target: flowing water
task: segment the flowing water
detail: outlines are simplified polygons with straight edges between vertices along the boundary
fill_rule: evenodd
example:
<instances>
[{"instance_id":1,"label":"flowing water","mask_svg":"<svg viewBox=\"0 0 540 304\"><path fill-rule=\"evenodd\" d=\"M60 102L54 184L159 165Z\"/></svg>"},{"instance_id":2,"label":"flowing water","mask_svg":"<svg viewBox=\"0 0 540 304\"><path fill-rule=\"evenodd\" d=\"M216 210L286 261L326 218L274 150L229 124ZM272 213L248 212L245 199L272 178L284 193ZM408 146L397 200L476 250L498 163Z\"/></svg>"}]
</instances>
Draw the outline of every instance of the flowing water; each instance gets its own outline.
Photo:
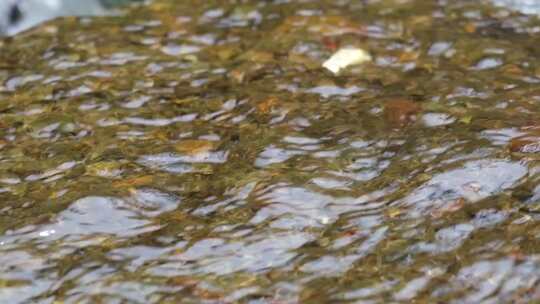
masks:
<instances>
[{"instance_id":1,"label":"flowing water","mask_svg":"<svg viewBox=\"0 0 540 304\"><path fill-rule=\"evenodd\" d=\"M129 9L121 16L55 20L1 42L0 59L0 303L413 303L539 303L540 293L540 19L503 6L505 1L419 0L309 1L194 1L159 0ZM348 46L369 50L374 60L334 75L320 65L339 48Z\"/></svg>"}]
</instances>

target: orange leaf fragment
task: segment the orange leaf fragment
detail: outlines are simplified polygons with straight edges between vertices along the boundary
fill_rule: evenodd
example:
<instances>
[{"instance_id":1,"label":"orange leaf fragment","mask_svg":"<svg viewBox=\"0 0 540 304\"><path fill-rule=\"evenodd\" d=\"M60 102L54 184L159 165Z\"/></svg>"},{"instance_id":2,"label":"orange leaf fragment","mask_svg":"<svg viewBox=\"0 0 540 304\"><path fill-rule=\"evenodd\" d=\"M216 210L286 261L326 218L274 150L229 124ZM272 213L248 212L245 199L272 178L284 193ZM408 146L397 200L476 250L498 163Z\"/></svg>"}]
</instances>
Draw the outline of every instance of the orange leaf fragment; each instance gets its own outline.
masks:
<instances>
[{"instance_id":1,"label":"orange leaf fragment","mask_svg":"<svg viewBox=\"0 0 540 304\"><path fill-rule=\"evenodd\" d=\"M269 97L258 104L257 107L258 112L265 114L269 113L272 109L274 107L279 104L279 99L278 99L275 97Z\"/></svg>"},{"instance_id":2,"label":"orange leaf fragment","mask_svg":"<svg viewBox=\"0 0 540 304\"><path fill-rule=\"evenodd\" d=\"M182 153L193 155L210 151L214 148L214 144L212 141L204 140L193 139L189 140L184 140L180 142L175 145L175 150Z\"/></svg>"},{"instance_id":3,"label":"orange leaf fragment","mask_svg":"<svg viewBox=\"0 0 540 304\"><path fill-rule=\"evenodd\" d=\"M467 33L472 33L476 32L477 27L476 26L475 24L471 23L467 23L464 28Z\"/></svg>"},{"instance_id":4,"label":"orange leaf fragment","mask_svg":"<svg viewBox=\"0 0 540 304\"><path fill-rule=\"evenodd\" d=\"M147 185L153 182L154 178L150 175L146 175L144 176L136 177L123 180L119 180L112 183L113 187L118 188L136 187L139 186Z\"/></svg>"}]
</instances>

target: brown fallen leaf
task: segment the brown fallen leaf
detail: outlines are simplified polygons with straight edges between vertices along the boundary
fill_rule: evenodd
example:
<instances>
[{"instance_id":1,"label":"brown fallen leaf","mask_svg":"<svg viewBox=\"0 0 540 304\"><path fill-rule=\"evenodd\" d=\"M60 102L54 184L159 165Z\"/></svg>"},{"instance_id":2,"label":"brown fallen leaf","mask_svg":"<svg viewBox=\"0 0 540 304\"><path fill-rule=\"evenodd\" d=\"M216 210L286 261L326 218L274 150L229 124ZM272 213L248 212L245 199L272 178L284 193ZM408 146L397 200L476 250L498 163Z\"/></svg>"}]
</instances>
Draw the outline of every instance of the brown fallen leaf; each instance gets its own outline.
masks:
<instances>
[{"instance_id":1,"label":"brown fallen leaf","mask_svg":"<svg viewBox=\"0 0 540 304\"><path fill-rule=\"evenodd\" d=\"M414 52L414 51L412 52L404 52L399 55L399 62L403 63L405 62L409 62L417 60L420 54L419 52Z\"/></svg>"},{"instance_id":2,"label":"brown fallen leaf","mask_svg":"<svg viewBox=\"0 0 540 304\"><path fill-rule=\"evenodd\" d=\"M342 236L346 237L350 237L354 236L358 233L358 229L354 228L352 229L350 229L342 232L341 235Z\"/></svg>"},{"instance_id":3,"label":"brown fallen leaf","mask_svg":"<svg viewBox=\"0 0 540 304\"><path fill-rule=\"evenodd\" d=\"M336 51L337 50L339 46L339 42L336 38L332 37L328 37L326 36L321 39L322 44L328 49L332 51Z\"/></svg>"},{"instance_id":4,"label":"brown fallen leaf","mask_svg":"<svg viewBox=\"0 0 540 304\"><path fill-rule=\"evenodd\" d=\"M511 152L530 153L536 153L540 152L540 138L535 138L520 137L512 139L509 145L509 149Z\"/></svg>"},{"instance_id":5,"label":"brown fallen leaf","mask_svg":"<svg viewBox=\"0 0 540 304\"><path fill-rule=\"evenodd\" d=\"M526 133L511 140L508 146L510 152L529 153L536 153L540 152L540 127L533 125L525 126L520 128L520 130Z\"/></svg>"},{"instance_id":6,"label":"brown fallen leaf","mask_svg":"<svg viewBox=\"0 0 540 304\"><path fill-rule=\"evenodd\" d=\"M396 127L403 127L415 121L416 121L416 116L421 110L421 106L415 102L405 99L394 99L386 102L384 109L384 116L387 121L391 126Z\"/></svg>"}]
</instances>

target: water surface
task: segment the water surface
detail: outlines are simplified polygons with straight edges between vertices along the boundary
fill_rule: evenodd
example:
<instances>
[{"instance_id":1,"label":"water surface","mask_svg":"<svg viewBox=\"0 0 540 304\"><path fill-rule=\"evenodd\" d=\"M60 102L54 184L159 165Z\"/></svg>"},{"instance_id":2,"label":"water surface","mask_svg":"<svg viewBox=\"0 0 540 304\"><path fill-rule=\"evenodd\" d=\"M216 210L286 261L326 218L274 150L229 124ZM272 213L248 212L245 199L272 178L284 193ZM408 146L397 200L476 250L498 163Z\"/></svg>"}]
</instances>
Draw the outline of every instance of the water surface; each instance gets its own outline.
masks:
<instances>
[{"instance_id":1,"label":"water surface","mask_svg":"<svg viewBox=\"0 0 540 304\"><path fill-rule=\"evenodd\" d=\"M157 0L148 5L130 8L121 16L58 19L1 42L0 57L0 302L13 303L374 303L524 303L540 301L540 195L539 165L540 65L538 17L486 1L244 1L236 3ZM374 61L333 74L320 66L340 47L358 47L370 51Z\"/></svg>"}]
</instances>

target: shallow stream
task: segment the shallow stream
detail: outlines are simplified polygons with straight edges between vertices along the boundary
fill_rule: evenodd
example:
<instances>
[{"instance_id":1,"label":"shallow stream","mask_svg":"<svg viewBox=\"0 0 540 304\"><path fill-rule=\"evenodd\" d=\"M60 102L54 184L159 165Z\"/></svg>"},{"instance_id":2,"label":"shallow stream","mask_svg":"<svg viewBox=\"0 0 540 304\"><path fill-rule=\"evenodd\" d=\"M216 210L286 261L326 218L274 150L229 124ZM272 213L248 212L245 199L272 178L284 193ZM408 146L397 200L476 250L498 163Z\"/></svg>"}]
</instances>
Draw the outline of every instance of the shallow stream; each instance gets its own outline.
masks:
<instances>
[{"instance_id":1,"label":"shallow stream","mask_svg":"<svg viewBox=\"0 0 540 304\"><path fill-rule=\"evenodd\" d=\"M47 23L1 42L0 55L0 303L419 303L534 303L540 299L540 18L511 1L468 1L464 0L264 1L192 1L160 0L128 9L120 16L84 18L69 17ZM368 50L374 60L334 75L320 65L342 46Z\"/></svg>"}]
</instances>

